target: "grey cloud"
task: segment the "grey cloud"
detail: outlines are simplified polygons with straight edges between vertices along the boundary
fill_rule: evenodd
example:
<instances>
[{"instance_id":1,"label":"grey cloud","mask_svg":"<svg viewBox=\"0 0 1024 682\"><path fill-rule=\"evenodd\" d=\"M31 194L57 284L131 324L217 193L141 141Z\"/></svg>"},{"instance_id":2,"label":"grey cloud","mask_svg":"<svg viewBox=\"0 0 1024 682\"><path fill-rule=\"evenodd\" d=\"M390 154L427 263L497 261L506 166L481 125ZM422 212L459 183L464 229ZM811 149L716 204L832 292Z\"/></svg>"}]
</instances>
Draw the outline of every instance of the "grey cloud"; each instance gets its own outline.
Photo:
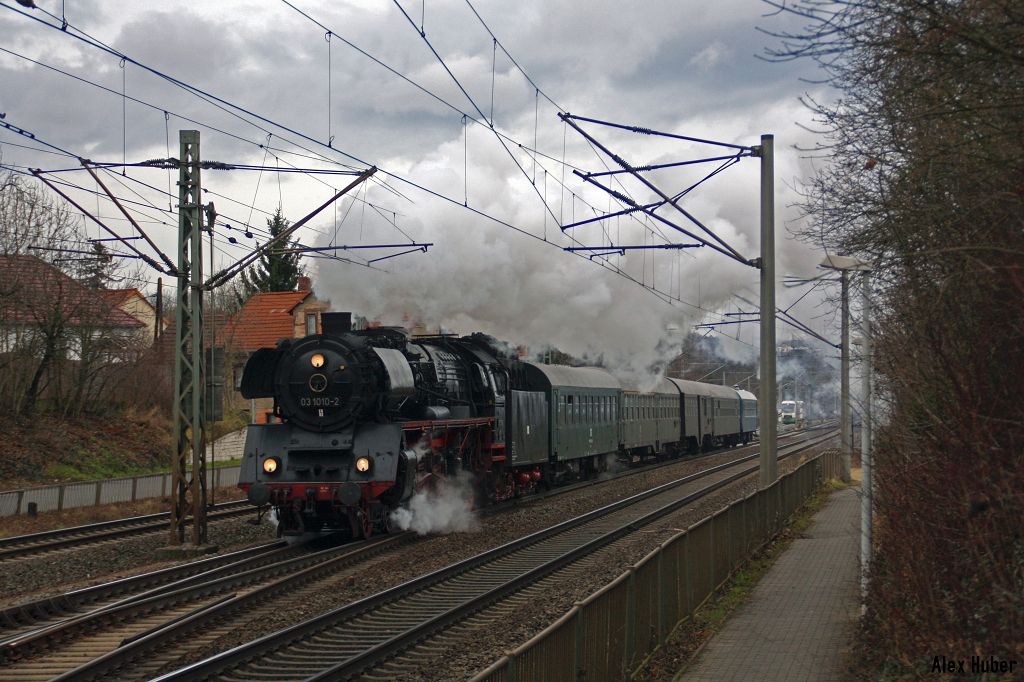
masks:
<instances>
[{"instance_id":1,"label":"grey cloud","mask_svg":"<svg viewBox=\"0 0 1024 682\"><path fill-rule=\"evenodd\" d=\"M813 260L804 246L785 239L783 225L796 214L785 207L797 198L781 180L805 175L808 167L788 145L810 138L792 124L807 117L795 100L805 87L795 76L813 74L807 65L771 65L752 57L769 39L755 32L764 6L752 0L707 4L680 2L531 2L478 4L478 9L536 83L574 113L752 143L762 131L777 132L779 143L779 272L804 274ZM619 354L642 365L655 357L671 323L685 331L701 314L685 307L672 309L641 288L594 265L392 181L413 203L374 189L370 199L401 214L400 225L416 239L437 243L430 253L385 262L388 274L321 262L317 276L326 295L365 314L418 315L468 331L477 328L534 345L549 339L570 352ZM124 12L75 2L75 12L125 53L320 140L327 141L327 46L322 32L282 5L164 6L158 11L135 5ZM331 125L335 148L396 170L461 202L464 164L469 165L469 203L538 235L544 232L543 208L530 184L486 128L470 127L467 161L460 116L367 60L336 39L332 42ZM121 159L120 99L34 68L5 66L3 106L13 119L31 121L41 136L98 158ZM472 107L394 6L337 3L308 9L325 24L469 112ZM632 253L620 263L635 278L667 283L695 303L698 278L704 307L727 305L733 294L756 282L757 273L704 249L695 255L669 256ZM479 106L489 117L493 51L491 40L460 1L427 3L425 31ZM757 243L756 162L748 161L703 188L688 205L752 255ZM115 60L70 44L63 36L0 15L3 43L120 90L120 73ZM262 131L130 66L127 93L223 128L259 144ZM526 144L533 143L536 92L499 52L494 68L496 126ZM569 161L595 171L600 167L590 148L556 119L554 109L540 99L536 135L543 152ZM128 103L128 157L145 158L164 154L164 115ZM637 164L675 158L695 150L603 131L601 136ZM324 198L325 186L307 178L286 176L280 188L289 215L297 217ZM208 131L203 138L204 156L261 163L261 149ZM356 208L343 226L340 240L356 240L362 223L364 241L396 235L380 217ZM210 184L248 204L256 190L253 175L208 174ZM556 215L587 210L569 196L562 208L556 178L549 178L548 195ZM256 207L271 211L278 201L277 178L263 178ZM568 175L568 190L605 209L608 199ZM641 229L627 221L615 227L614 239L639 244ZM321 216L309 242L333 231L333 217ZM580 229L575 235L586 243L600 243L602 231ZM530 157L513 146L515 156L532 175ZM548 219L549 240L569 245ZM194 126L171 119L171 154L175 129ZM285 157L304 166L314 161Z\"/></svg>"}]
</instances>

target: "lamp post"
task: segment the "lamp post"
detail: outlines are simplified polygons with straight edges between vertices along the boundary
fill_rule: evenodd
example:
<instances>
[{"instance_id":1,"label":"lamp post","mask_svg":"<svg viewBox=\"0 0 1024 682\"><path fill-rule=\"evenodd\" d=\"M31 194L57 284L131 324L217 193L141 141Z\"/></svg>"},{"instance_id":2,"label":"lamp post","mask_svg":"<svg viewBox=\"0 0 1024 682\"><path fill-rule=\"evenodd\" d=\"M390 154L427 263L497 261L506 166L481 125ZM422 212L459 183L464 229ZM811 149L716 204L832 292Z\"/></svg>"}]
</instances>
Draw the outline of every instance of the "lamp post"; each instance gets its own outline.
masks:
<instances>
[{"instance_id":1,"label":"lamp post","mask_svg":"<svg viewBox=\"0 0 1024 682\"><path fill-rule=\"evenodd\" d=\"M872 556L872 492L871 469L871 363L870 340L870 275L872 268L869 263L858 258L841 256L827 256L820 267L840 271L842 279L841 417L842 443L841 459L843 480L848 482L850 478L850 459L852 451L852 431L850 405L849 285L848 272L861 271L863 303L861 326L862 344L863 382L862 389L863 403L861 457L862 470L861 493L861 581L862 595L866 595L868 583L868 573Z\"/></svg>"},{"instance_id":2,"label":"lamp post","mask_svg":"<svg viewBox=\"0 0 1024 682\"><path fill-rule=\"evenodd\" d=\"M851 459L853 446L850 398L850 354L849 271L856 271L869 272L871 267L867 262L857 258L842 256L827 256L820 267L839 271L841 276L841 378L840 405L841 427L841 475L843 481L849 483L851 479Z\"/></svg>"}]
</instances>

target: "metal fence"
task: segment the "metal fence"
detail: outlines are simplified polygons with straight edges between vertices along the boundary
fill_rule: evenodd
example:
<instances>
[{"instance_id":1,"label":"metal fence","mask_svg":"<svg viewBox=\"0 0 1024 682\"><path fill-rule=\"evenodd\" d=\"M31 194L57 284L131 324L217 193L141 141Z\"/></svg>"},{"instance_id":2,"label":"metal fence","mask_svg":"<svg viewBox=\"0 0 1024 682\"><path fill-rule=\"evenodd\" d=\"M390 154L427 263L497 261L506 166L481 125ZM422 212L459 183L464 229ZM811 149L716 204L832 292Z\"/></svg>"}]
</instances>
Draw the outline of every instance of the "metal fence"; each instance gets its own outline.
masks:
<instances>
[{"instance_id":1,"label":"metal fence","mask_svg":"<svg viewBox=\"0 0 1024 682\"><path fill-rule=\"evenodd\" d=\"M169 496L172 484L170 472L131 477L96 480L52 485L0 492L0 516L8 516L27 512L29 503L36 503L38 512L52 511ZM207 469L207 487L231 487L238 484L240 465Z\"/></svg>"},{"instance_id":2,"label":"metal fence","mask_svg":"<svg viewBox=\"0 0 1024 682\"><path fill-rule=\"evenodd\" d=\"M781 532L787 520L824 482L840 475L839 453L831 449L800 466L765 489L755 492L669 539L618 578L572 608L556 622L473 678L471 682L608 682L631 678L680 625L691 619L697 610L711 599L737 567Z\"/></svg>"},{"instance_id":3,"label":"metal fence","mask_svg":"<svg viewBox=\"0 0 1024 682\"><path fill-rule=\"evenodd\" d=\"M171 493L172 479L170 471L129 477L58 484L0 492L0 516L8 516L26 512L30 503L36 503L38 512L60 510L167 496ZM244 444L244 430L224 436L216 441L215 450L218 459L240 458ZM232 487L238 484L240 465L207 469L207 487Z\"/></svg>"}]
</instances>

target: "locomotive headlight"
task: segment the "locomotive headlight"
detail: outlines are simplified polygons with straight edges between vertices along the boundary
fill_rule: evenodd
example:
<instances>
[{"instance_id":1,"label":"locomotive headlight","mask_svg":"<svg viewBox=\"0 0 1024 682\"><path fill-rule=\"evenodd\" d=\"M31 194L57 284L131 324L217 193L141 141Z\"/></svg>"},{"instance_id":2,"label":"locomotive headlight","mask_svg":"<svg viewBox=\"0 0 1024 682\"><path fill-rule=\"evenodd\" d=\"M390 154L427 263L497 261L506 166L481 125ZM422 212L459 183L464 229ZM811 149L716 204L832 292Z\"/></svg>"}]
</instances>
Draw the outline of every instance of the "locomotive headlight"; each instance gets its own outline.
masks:
<instances>
[{"instance_id":1,"label":"locomotive headlight","mask_svg":"<svg viewBox=\"0 0 1024 682\"><path fill-rule=\"evenodd\" d=\"M270 474L277 472L280 466L280 462L279 458L275 457L267 458L263 463L263 469L265 473Z\"/></svg>"},{"instance_id":2,"label":"locomotive headlight","mask_svg":"<svg viewBox=\"0 0 1024 682\"><path fill-rule=\"evenodd\" d=\"M368 472L371 466L371 462L368 458L364 457L359 457L356 462L356 468L359 472L364 473Z\"/></svg>"},{"instance_id":3,"label":"locomotive headlight","mask_svg":"<svg viewBox=\"0 0 1024 682\"><path fill-rule=\"evenodd\" d=\"M325 357L321 354L317 353L310 358L310 362L313 367L318 368L322 367L325 363Z\"/></svg>"}]
</instances>

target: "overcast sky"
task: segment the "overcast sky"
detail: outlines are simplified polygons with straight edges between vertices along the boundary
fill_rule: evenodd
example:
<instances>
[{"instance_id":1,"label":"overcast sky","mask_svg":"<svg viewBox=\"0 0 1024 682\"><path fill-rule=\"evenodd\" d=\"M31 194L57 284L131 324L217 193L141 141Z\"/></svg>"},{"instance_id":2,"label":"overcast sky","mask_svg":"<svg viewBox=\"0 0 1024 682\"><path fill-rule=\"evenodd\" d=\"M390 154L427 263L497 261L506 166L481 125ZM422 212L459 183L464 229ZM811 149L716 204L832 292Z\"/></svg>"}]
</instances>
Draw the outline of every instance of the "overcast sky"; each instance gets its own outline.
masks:
<instances>
[{"instance_id":1,"label":"overcast sky","mask_svg":"<svg viewBox=\"0 0 1024 682\"><path fill-rule=\"evenodd\" d=\"M797 28L758 0L607 2L473 0L352 0L345 2L166 2L160 3L36 0L60 22L62 7L71 28L65 33L0 7L0 47L110 89L104 90L7 53L0 53L0 109L7 122L67 151L99 161L121 162L177 155L177 130L200 129L203 158L275 167L382 169L373 181L319 216L299 236L306 245L433 244L428 251L373 263L374 269L327 260L306 260L318 293L338 308L394 322L406 315L464 333L481 330L536 348L548 341L571 353L598 355L638 368L665 354L689 327L718 313L752 309L740 299L756 301L758 272L709 249L631 251L600 264L564 251L564 246L638 245L693 242L669 227L627 216L562 232L557 226L620 207L572 173L573 168L600 172L610 162L558 119L557 111L739 145L758 145L762 132L776 135L778 275L814 275L823 254L792 239L787 230L798 218L795 189L812 167L797 149L815 142L810 115L799 100L817 75L811 63L772 64L756 58L775 40L759 31ZM258 240L244 238L245 224L264 229L267 215L281 205L287 218L298 220L350 177L248 171L206 171L202 180L228 228L219 228L217 260L224 265ZM682 206L747 258L758 256L758 160L746 158L687 195ZM588 132L635 166L733 154L724 149L582 124ZM147 206L132 206L164 249L173 254L177 219L167 210L168 171L131 168L113 191ZM0 130L5 165L74 168L75 160L9 145L41 145ZM73 38L76 28L139 63L252 113L220 105ZM716 165L649 174L669 194L679 192ZM111 204L81 192L76 195L126 233L131 231ZM755 352L756 325L742 325L739 341L726 344L738 354ZM794 309L819 330L820 298L814 293ZM655 196L635 181L623 177L617 188L643 203ZM362 262L402 250L393 248L339 252ZM780 306L804 293L779 287ZM82 171L63 177L93 190ZM640 284L682 300L667 303ZM508 52L496 46L474 9ZM694 230L681 215L662 214ZM54 23L39 9L23 12Z\"/></svg>"}]
</instances>

